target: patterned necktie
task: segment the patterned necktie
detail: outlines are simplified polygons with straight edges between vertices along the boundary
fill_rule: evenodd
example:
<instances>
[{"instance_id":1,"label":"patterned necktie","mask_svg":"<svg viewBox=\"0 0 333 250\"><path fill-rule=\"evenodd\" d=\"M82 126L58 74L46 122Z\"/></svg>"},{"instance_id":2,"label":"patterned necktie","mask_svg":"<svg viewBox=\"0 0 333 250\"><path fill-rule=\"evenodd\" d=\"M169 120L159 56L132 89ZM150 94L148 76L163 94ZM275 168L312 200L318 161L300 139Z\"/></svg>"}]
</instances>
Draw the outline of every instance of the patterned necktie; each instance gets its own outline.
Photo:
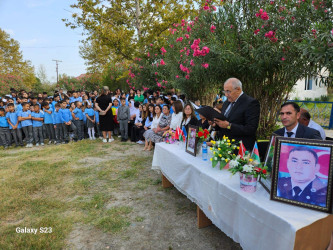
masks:
<instances>
[{"instance_id":1,"label":"patterned necktie","mask_svg":"<svg viewBox=\"0 0 333 250\"><path fill-rule=\"evenodd\" d=\"M295 195L292 197L296 198L294 197L298 197L302 190L301 191L300 187L296 186L293 188Z\"/></svg>"},{"instance_id":2,"label":"patterned necktie","mask_svg":"<svg viewBox=\"0 0 333 250\"><path fill-rule=\"evenodd\" d=\"M288 137L291 137L293 134L293 132L287 132Z\"/></svg>"},{"instance_id":3,"label":"patterned necktie","mask_svg":"<svg viewBox=\"0 0 333 250\"><path fill-rule=\"evenodd\" d=\"M233 102L229 104L230 108L226 111L224 115L225 115L225 116L227 119L233 106L235 102Z\"/></svg>"}]
</instances>

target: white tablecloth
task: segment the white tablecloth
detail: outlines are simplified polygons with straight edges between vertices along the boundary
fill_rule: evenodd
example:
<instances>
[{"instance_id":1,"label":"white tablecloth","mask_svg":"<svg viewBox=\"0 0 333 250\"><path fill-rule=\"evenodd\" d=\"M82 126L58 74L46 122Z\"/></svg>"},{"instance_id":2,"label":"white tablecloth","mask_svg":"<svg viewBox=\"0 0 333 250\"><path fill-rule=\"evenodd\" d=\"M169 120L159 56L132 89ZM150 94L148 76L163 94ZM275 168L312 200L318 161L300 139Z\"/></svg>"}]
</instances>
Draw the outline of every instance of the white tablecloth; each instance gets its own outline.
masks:
<instances>
[{"instance_id":1,"label":"white tablecloth","mask_svg":"<svg viewBox=\"0 0 333 250\"><path fill-rule=\"evenodd\" d=\"M246 193L240 190L238 175L232 176L228 170L219 170L219 164L216 168L212 168L211 161L203 161L200 157L195 157L185 152L184 148L174 144L157 143L156 145L152 165L152 169L159 169L178 190L199 206L210 220L221 230L235 241L240 243L243 249L257 250L261 249L266 250L280 249L282 250L293 249L295 239L296 231L320 219L327 217L327 214L270 200L269 195L259 183L258 184L256 193Z\"/></svg>"}]
</instances>

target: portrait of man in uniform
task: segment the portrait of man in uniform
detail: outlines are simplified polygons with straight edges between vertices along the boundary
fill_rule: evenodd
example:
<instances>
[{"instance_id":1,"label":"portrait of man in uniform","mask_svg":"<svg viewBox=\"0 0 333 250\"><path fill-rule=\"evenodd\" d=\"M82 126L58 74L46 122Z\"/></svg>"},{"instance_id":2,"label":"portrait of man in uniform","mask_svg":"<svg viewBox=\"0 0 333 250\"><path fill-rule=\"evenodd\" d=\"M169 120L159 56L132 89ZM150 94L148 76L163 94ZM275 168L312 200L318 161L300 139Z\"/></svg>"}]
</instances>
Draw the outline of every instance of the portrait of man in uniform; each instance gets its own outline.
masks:
<instances>
[{"instance_id":1,"label":"portrait of man in uniform","mask_svg":"<svg viewBox=\"0 0 333 250\"><path fill-rule=\"evenodd\" d=\"M323 207L327 207L327 177L329 166L329 162L330 148L323 150L318 149L311 146L297 145L292 146L286 143L286 145L281 145L281 151L284 155L285 159L280 163L277 186L277 197L279 197L304 203ZM323 156L326 158L319 161L319 156ZM320 171L322 167L324 171Z\"/></svg>"}]
</instances>

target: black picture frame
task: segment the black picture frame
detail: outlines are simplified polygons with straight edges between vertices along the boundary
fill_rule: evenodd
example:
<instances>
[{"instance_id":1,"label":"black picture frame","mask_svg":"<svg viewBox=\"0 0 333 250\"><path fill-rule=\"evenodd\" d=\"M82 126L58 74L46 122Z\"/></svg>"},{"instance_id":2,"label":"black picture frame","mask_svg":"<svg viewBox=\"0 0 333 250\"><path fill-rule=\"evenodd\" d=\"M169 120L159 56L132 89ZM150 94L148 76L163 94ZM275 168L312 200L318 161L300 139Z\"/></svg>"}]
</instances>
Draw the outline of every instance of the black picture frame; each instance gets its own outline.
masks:
<instances>
[{"instance_id":1,"label":"black picture frame","mask_svg":"<svg viewBox=\"0 0 333 250\"><path fill-rule=\"evenodd\" d=\"M198 140L196 136L197 133L199 128L197 126L189 125L188 128L188 130L186 142L186 146L185 151L190 154L194 156L196 156L197 152L197 146Z\"/></svg>"},{"instance_id":2,"label":"black picture frame","mask_svg":"<svg viewBox=\"0 0 333 250\"><path fill-rule=\"evenodd\" d=\"M274 160L271 191L271 200L287 203L293 205L328 213L332 213L332 201L333 157L333 142L321 140L315 140L296 138L276 137Z\"/></svg>"},{"instance_id":3,"label":"black picture frame","mask_svg":"<svg viewBox=\"0 0 333 250\"><path fill-rule=\"evenodd\" d=\"M272 134L271 138L270 138L268 147L266 153L265 157L264 166L267 166L268 168L269 175L264 179L260 177L259 179L259 183L263 186L265 190L269 193L271 192L272 174L273 167L274 163L275 145L276 138L277 136L276 134Z\"/></svg>"}]
</instances>

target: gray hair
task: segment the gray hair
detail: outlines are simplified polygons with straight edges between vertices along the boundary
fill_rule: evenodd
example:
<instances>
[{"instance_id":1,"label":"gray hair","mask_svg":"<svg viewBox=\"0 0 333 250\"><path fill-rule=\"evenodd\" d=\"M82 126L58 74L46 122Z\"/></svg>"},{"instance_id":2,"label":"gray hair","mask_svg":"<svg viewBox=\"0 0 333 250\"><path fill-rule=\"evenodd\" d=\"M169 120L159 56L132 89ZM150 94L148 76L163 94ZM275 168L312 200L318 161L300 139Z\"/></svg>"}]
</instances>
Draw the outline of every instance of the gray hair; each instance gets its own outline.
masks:
<instances>
[{"instance_id":1,"label":"gray hair","mask_svg":"<svg viewBox=\"0 0 333 250\"><path fill-rule=\"evenodd\" d=\"M242 84L240 80L236 78L230 78L226 80L224 84L224 85L230 82L232 85L235 90L238 86L241 90L242 88Z\"/></svg>"}]
</instances>

